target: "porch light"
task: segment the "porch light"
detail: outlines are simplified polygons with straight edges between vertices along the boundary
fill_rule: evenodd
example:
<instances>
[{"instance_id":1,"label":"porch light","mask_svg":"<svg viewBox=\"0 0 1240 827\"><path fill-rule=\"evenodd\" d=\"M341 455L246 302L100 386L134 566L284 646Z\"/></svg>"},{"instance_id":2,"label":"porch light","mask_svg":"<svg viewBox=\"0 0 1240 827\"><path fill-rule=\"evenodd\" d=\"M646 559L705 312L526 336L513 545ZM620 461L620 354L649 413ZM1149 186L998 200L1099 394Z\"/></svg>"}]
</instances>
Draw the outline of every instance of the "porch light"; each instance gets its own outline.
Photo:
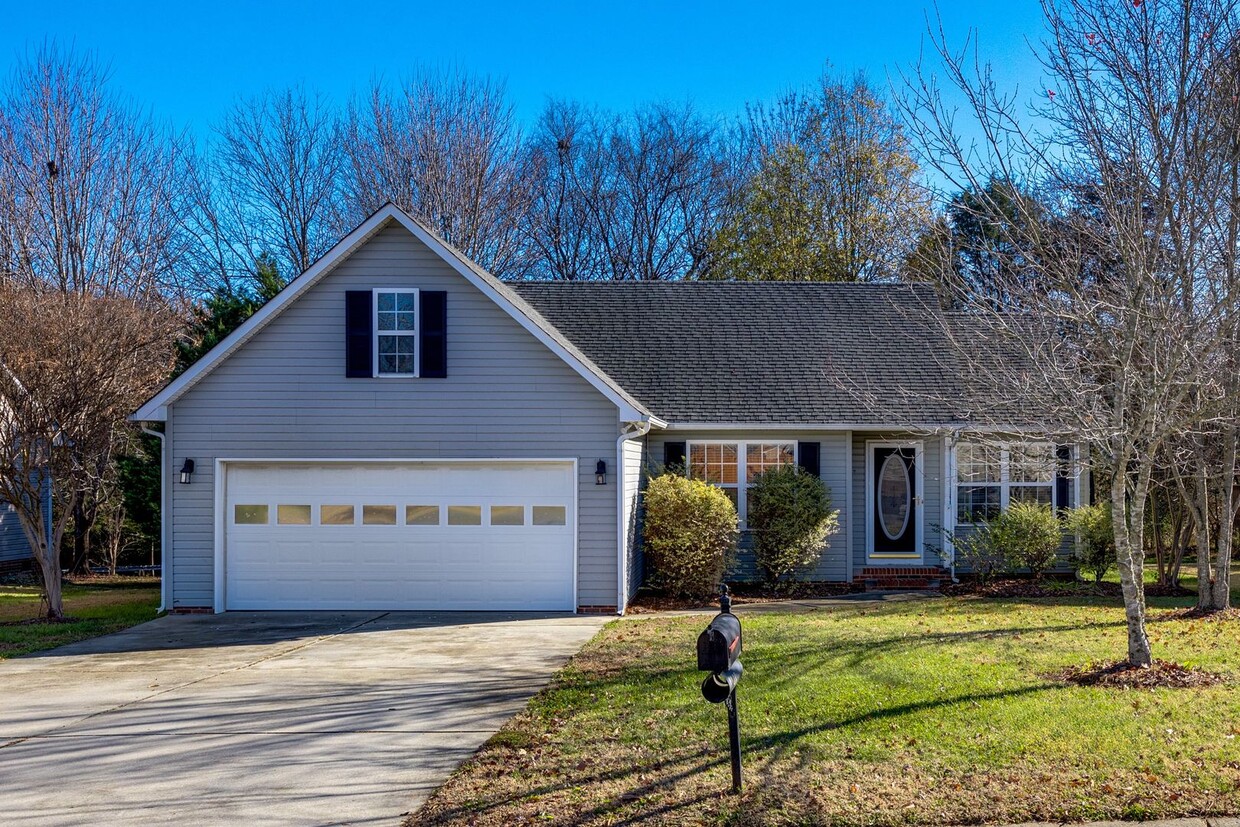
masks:
<instances>
[{"instance_id":1,"label":"porch light","mask_svg":"<svg viewBox=\"0 0 1240 827\"><path fill-rule=\"evenodd\" d=\"M195 469L195 464L193 459L186 458L179 472L179 479L181 484L189 484L191 481L191 476Z\"/></svg>"},{"instance_id":2,"label":"porch light","mask_svg":"<svg viewBox=\"0 0 1240 827\"><path fill-rule=\"evenodd\" d=\"M607 468L605 460L599 459L596 464L596 485L606 485L606 480Z\"/></svg>"}]
</instances>

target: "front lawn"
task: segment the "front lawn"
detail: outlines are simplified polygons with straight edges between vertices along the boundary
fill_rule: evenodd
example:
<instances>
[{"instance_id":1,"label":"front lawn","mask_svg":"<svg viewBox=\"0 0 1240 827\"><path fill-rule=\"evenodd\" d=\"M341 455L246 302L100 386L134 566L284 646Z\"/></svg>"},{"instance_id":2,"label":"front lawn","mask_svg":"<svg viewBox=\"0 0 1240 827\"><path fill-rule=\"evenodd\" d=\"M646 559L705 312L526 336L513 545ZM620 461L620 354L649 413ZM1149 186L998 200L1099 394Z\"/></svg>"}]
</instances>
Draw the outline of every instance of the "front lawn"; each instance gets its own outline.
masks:
<instances>
[{"instance_id":1,"label":"front lawn","mask_svg":"<svg viewBox=\"0 0 1240 827\"><path fill-rule=\"evenodd\" d=\"M0 584L0 660L113 632L152 619L156 616L160 593L158 579L127 578L113 581L101 579L65 583L63 589L64 610L69 621L57 623L33 622L39 616L41 588L34 586Z\"/></svg>"},{"instance_id":2,"label":"front lawn","mask_svg":"<svg viewBox=\"0 0 1240 827\"><path fill-rule=\"evenodd\" d=\"M1115 661L1125 652L1123 614L1114 601L1067 598L1021 601L944 598L891 604L863 604L806 613L745 614L745 672L739 696L747 789L740 798L720 794L729 787L725 710L700 699L693 644L707 616L620 619L603 630L523 713L448 781L408 825L561 823L566 824L945 824L1240 813L1240 627L1234 622L1156 620L1168 607L1192 600L1156 601L1151 628L1156 656L1234 677L1229 686L1198 689L1125 690L1068 686L1044 676L1067 666Z\"/></svg>"}]
</instances>

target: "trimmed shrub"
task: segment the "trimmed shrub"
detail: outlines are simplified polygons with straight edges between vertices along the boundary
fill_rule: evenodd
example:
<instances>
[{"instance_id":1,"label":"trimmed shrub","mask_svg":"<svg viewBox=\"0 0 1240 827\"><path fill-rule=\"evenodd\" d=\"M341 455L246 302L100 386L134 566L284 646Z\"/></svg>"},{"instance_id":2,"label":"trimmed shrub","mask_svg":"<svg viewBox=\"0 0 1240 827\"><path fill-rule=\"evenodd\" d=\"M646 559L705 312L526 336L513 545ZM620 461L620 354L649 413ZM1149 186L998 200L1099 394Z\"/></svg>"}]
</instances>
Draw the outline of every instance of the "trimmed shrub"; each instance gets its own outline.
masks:
<instances>
[{"instance_id":1,"label":"trimmed shrub","mask_svg":"<svg viewBox=\"0 0 1240 827\"><path fill-rule=\"evenodd\" d=\"M1075 551L1075 558L1078 571L1086 575L1092 575L1096 583L1101 583L1106 574L1116 563L1116 553L1110 507L1106 503L1074 508L1068 511L1065 520L1066 529L1078 538Z\"/></svg>"},{"instance_id":2,"label":"trimmed shrub","mask_svg":"<svg viewBox=\"0 0 1240 827\"><path fill-rule=\"evenodd\" d=\"M993 580L994 576L1005 569L1006 561L1003 553L996 543L989 526L984 523L971 528L965 533L950 533L957 564L967 568L978 583L985 585Z\"/></svg>"},{"instance_id":3,"label":"trimmed shrub","mask_svg":"<svg viewBox=\"0 0 1240 827\"><path fill-rule=\"evenodd\" d=\"M1008 567L1014 569L1026 569L1039 581L1044 573L1054 565L1059 547L1063 539L1063 527L1050 506L1033 503L1013 503L1008 509L989 523L989 531L992 540L1003 556Z\"/></svg>"},{"instance_id":4,"label":"trimmed shrub","mask_svg":"<svg viewBox=\"0 0 1240 827\"><path fill-rule=\"evenodd\" d=\"M839 529L838 510L833 510L828 490L820 479L796 466L783 466L758 474L748 494L748 527L754 534L754 551L757 565L768 582L775 582L786 575L816 566L828 546L828 536Z\"/></svg>"},{"instance_id":5,"label":"trimmed shrub","mask_svg":"<svg viewBox=\"0 0 1240 827\"><path fill-rule=\"evenodd\" d=\"M645 552L653 574L652 581L674 594L692 597L707 597L715 593L735 554L738 520L735 506L725 493L717 487L673 473L664 473L651 479L644 493L644 534Z\"/></svg>"}]
</instances>

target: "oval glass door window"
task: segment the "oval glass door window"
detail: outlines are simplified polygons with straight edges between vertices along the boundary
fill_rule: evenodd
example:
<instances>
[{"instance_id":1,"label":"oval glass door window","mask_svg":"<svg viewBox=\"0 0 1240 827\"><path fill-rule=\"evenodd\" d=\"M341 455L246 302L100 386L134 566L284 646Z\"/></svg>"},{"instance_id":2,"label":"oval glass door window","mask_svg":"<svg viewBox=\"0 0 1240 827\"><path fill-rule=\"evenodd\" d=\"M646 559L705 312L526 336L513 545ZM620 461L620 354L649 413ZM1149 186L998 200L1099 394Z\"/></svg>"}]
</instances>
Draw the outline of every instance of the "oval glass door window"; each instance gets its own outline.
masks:
<instances>
[{"instance_id":1,"label":"oval glass door window","mask_svg":"<svg viewBox=\"0 0 1240 827\"><path fill-rule=\"evenodd\" d=\"M908 524L912 494L908 468L903 458L897 453L893 453L884 460L879 473L879 523L885 535L891 540L897 540L903 535Z\"/></svg>"}]
</instances>

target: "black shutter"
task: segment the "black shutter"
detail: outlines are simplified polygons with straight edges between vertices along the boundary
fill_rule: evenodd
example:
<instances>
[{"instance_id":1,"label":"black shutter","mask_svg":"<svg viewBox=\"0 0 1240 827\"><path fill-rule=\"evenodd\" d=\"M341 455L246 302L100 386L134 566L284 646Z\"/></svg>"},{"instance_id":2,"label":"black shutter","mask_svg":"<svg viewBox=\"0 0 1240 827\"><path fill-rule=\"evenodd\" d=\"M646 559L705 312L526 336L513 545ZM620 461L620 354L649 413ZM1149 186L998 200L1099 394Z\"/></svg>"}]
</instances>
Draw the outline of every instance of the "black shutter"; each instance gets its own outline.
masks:
<instances>
[{"instance_id":1,"label":"black shutter","mask_svg":"<svg viewBox=\"0 0 1240 827\"><path fill-rule=\"evenodd\" d=\"M1072 501L1072 478L1073 470L1072 465L1071 446L1059 444L1056 448L1056 456L1055 497L1058 509L1063 510L1076 506Z\"/></svg>"},{"instance_id":2,"label":"black shutter","mask_svg":"<svg viewBox=\"0 0 1240 827\"><path fill-rule=\"evenodd\" d=\"M668 442L664 443L664 464L665 468L670 468L686 470L687 443L682 441L680 442Z\"/></svg>"},{"instance_id":3,"label":"black shutter","mask_svg":"<svg viewBox=\"0 0 1240 827\"><path fill-rule=\"evenodd\" d=\"M345 293L346 361L346 378L369 378L373 376L373 329L372 292L367 290L351 291Z\"/></svg>"},{"instance_id":4,"label":"black shutter","mask_svg":"<svg viewBox=\"0 0 1240 827\"><path fill-rule=\"evenodd\" d=\"M804 471L816 477L820 477L820 443L816 442L798 442L798 464Z\"/></svg>"},{"instance_id":5,"label":"black shutter","mask_svg":"<svg viewBox=\"0 0 1240 827\"><path fill-rule=\"evenodd\" d=\"M422 291L419 295L419 376L423 378L447 378L446 328L446 291Z\"/></svg>"}]
</instances>

